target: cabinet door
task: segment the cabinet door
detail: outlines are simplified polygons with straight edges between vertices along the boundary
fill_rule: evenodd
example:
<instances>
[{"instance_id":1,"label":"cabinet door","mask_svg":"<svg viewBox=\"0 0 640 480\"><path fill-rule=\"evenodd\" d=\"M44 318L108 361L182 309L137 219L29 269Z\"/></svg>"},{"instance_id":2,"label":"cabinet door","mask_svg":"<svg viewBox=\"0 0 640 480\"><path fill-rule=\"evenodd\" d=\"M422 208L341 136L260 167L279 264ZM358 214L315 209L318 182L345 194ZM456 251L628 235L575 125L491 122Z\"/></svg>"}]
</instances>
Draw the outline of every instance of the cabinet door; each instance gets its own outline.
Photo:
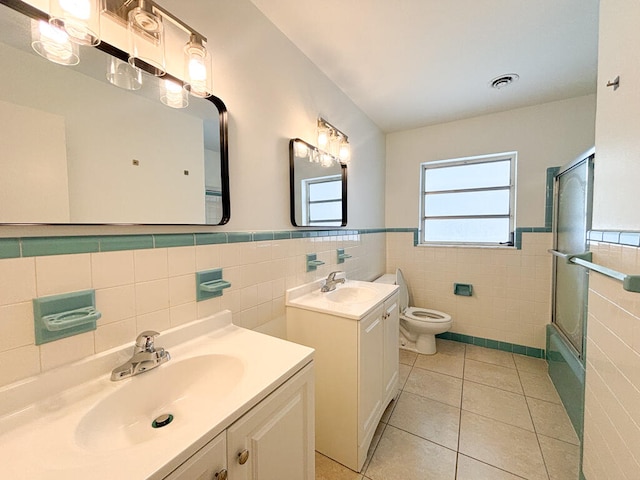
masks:
<instances>
[{"instance_id":1,"label":"cabinet door","mask_svg":"<svg viewBox=\"0 0 640 480\"><path fill-rule=\"evenodd\" d=\"M314 442L314 408L313 365L311 363L227 429L229 477L235 480L283 480L287 479L314 480L315 473Z\"/></svg>"},{"instance_id":2,"label":"cabinet door","mask_svg":"<svg viewBox=\"0 0 640 480\"><path fill-rule=\"evenodd\" d=\"M384 365L383 369L384 373L384 384L385 388L384 395L384 407L396 396L398 388L399 374L399 347L398 343L399 329L399 320L398 295L396 294L385 302L384 307L383 321L384 327L384 352L383 359Z\"/></svg>"},{"instance_id":3,"label":"cabinet door","mask_svg":"<svg viewBox=\"0 0 640 480\"><path fill-rule=\"evenodd\" d=\"M375 430L382 410L383 382L383 310L382 305L360 322L359 335L359 384L358 407L358 446L368 441Z\"/></svg>"},{"instance_id":4,"label":"cabinet door","mask_svg":"<svg viewBox=\"0 0 640 480\"><path fill-rule=\"evenodd\" d=\"M222 432L191 457L173 472L168 476L164 480L226 480L227 476L226 463L226 433Z\"/></svg>"}]
</instances>

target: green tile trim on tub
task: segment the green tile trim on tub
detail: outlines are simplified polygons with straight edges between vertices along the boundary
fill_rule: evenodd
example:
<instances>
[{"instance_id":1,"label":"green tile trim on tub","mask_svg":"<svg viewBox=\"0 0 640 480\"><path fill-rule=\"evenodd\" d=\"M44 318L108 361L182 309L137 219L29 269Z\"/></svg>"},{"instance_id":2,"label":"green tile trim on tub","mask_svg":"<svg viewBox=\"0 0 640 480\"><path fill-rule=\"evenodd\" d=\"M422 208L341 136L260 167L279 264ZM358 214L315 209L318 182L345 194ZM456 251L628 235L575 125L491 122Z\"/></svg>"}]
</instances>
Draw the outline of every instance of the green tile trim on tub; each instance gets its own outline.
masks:
<instances>
[{"instance_id":1,"label":"green tile trim on tub","mask_svg":"<svg viewBox=\"0 0 640 480\"><path fill-rule=\"evenodd\" d=\"M446 332L435 336L438 338L489 348L528 356L536 358L545 358L545 350L537 348L505 342L489 339L451 332Z\"/></svg>"},{"instance_id":2,"label":"green tile trim on tub","mask_svg":"<svg viewBox=\"0 0 640 480\"><path fill-rule=\"evenodd\" d=\"M162 234L158 235L154 235L154 244L155 248L177 247L184 246L191 246L195 245L195 241L194 234Z\"/></svg>"},{"instance_id":3,"label":"green tile trim on tub","mask_svg":"<svg viewBox=\"0 0 640 480\"><path fill-rule=\"evenodd\" d=\"M15 238L9 238L5 239L0 239L0 259L12 258L16 258L21 256L20 247L20 243L19 239Z\"/></svg>"}]
</instances>

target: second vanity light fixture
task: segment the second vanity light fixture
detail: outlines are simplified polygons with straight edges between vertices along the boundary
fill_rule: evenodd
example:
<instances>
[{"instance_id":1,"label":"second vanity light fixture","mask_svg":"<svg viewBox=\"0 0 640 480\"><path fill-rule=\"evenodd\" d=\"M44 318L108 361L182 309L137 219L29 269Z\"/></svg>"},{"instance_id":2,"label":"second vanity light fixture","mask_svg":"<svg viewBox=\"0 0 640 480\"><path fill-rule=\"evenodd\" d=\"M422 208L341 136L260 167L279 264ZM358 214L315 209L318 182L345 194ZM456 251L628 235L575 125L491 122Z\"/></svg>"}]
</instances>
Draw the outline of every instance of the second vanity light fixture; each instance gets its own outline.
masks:
<instances>
[{"instance_id":1,"label":"second vanity light fixture","mask_svg":"<svg viewBox=\"0 0 640 480\"><path fill-rule=\"evenodd\" d=\"M339 158L341 162L348 163L350 159L350 145L347 138L349 137L320 116L317 121L317 145L319 149L329 153L335 157Z\"/></svg>"},{"instance_id":2,"label":"second vanity light fixture","mask_svg":"<svg viewBox=\"0 0 640 480\"><path fill-rule=\"evenodd\" d=\"M167 74L165 54L165 22L169 22L189 38L182 48L184 64L182 82L163 80L161 100L170 107L181 108L188 105L187 93L200 98L212 96L212 77L211 56L206 47L206 38L191 27L151 0L49 0L49 23L33 21L32 32L32 47L42 56L56 63L75 66L79 60L77 45L97 46L101 40L101 20L106 17L127 27L128 65L109 65L107 77L110 82L122 88L136 89L141 87L140 70L159 78ZM174 52L179 49L170 47L169 51ZM173 65L179 62L173 58Z\"/></svg>"}]
</instances>

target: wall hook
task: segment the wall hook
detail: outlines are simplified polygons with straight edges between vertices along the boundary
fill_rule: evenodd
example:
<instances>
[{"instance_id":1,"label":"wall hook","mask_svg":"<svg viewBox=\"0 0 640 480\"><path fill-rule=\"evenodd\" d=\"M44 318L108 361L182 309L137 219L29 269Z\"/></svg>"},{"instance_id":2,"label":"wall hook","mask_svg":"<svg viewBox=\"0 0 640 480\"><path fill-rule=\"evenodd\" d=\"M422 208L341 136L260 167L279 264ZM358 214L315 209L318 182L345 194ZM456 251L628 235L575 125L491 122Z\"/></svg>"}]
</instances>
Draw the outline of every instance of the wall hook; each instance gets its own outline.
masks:
<instances>
[{"instance_id":1,"label":"wall hook","mask_svg":"<svg viewBox=\"0 0 640 480\"><path fill-rule=\"evenodd\" d=\"M608 81L606 85L608 87L613 87L613 89L614 91L618 89L620 85L620 78L619 76L615 76L617 77L612 81Z\"/></svg>"}]
</instances>

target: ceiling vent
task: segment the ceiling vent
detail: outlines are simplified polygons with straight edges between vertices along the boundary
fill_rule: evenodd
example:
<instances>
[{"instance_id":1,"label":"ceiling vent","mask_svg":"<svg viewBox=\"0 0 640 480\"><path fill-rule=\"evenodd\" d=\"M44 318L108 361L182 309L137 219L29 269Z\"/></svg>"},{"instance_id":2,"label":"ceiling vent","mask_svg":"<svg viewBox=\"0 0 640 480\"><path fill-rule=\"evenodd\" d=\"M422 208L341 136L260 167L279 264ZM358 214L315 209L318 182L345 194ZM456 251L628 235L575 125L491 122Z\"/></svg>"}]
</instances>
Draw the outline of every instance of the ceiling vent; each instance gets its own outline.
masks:
<instances>
[{"instance_id":1,"label":"ceiling vent","mask_svg":"<svg viewBox=\"0 0 640 480\"><path fill-rule=\"evenodd\" d=\"M490 87L497 89L501 89L511 84L519 79L519 75L513 73L501 75L497 77L490 81Z\"/></svg>"}]
</instances>

